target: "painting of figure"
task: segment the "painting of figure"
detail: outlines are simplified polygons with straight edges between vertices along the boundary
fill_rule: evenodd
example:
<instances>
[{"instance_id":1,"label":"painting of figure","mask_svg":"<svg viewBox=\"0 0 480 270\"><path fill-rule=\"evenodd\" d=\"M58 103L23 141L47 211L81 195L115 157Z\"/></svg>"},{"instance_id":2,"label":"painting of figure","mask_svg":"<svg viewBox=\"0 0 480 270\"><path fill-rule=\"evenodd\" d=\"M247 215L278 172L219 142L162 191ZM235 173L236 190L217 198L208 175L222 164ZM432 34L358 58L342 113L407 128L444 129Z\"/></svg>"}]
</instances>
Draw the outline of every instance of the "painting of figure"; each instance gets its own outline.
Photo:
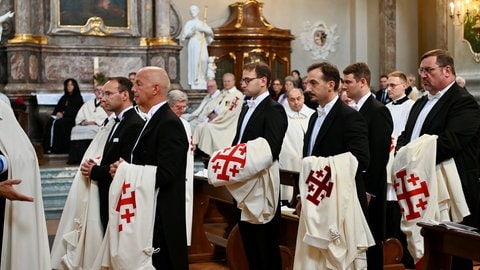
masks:
<instances>
[{"instance_id":1,"label":"painting of figure","mask_svg":"<svg viewBox=\"0 0 480 270\"><path fill-rule=\"evenodd\" d=\"M85 25L89 18L94 17L98 17L102 18L106 26L111 27L129 27L128 18L128 5L127 0L60 0L59 10L60 20L60 25L65 26L74 26Z\"/></svg>"}]
</instances>

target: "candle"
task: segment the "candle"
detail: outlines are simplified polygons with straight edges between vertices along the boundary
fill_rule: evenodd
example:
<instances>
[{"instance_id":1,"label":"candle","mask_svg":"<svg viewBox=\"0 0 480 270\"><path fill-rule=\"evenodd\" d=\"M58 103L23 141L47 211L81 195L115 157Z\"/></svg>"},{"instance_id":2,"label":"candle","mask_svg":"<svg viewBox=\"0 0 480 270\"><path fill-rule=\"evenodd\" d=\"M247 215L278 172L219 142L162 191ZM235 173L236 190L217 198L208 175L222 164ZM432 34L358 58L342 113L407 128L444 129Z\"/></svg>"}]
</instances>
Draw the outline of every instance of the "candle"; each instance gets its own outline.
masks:
<instances>
[{"instance_id":1,"label":"candle","mask_svg":"<svg viewBox=\"0 0 480 270\"><path fill-rule=\"evenodd\" d=\"M99 71L99 58L97 57L95 57L93 58L94 62L94 74L97 74Z\"/></svg>"},{"instance_id":2,"label":"candle","mask_svg":"<svg viewBox=\"0 0 480 270\"><path fill-rule=\"evenodd\" d=\"M454 14L455 6L453 2L450 2L450 13L452 17Z\"/></svg>"}]
</instances>

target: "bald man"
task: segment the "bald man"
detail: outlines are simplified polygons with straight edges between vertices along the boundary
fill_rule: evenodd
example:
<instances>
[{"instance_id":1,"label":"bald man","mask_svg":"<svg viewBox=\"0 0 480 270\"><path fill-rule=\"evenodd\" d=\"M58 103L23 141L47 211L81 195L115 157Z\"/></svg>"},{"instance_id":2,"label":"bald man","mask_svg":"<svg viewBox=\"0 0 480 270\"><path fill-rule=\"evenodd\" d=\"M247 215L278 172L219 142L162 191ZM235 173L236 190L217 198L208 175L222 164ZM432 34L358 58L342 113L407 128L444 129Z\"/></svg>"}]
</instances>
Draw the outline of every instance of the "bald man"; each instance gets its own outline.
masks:
<instances>
[{"instance_id":1,"label":"bald man","mask_svg":"<svg viewBox=\"0 0 480 270\"><path fill-rule=\"evenodd\" d=\"M153 266L157 269L188 269L187 241L186 237L185 198L186 161L189 144L183 124L167 103L168 91L170 87L170 80L165 70L159 67L150 66L140 69L137 73L133 89L135 102L146 117L146 124L137 139L132 151L132 164L156 166L155 187L157 191L153 238Z\"/></svg>"}]
</instances>

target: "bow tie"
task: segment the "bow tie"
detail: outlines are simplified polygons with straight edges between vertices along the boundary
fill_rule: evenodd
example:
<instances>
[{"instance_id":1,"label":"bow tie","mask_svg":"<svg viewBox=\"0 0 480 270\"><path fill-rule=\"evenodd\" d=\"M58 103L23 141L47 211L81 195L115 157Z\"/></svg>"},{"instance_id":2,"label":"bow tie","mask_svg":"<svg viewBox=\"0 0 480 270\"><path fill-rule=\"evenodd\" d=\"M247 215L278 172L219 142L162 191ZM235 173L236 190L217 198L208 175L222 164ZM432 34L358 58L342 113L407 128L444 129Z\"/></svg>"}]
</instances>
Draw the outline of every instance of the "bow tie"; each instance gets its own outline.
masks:
<instances>
[{"instance_id":1,"label":"bow tie","mask_svg":"<svg viewBox=\"0 0 480 270\"><path fill-rule=\"evenodd\" d=\"M433 95L429 93L427 93L427 96L428 100L439 99L441 97L440 92L437 92L437 93Z\"/></svg>"},{"instance_id":2,"label":"bow tie","mask_svg":"<svg viewBox=\"0 0 480 270\"><path fill-rule=\"evenodd\" d=\"M115 117L114 120L116 123L120 122L120 119L117 117Z\"/></svg>"},{"instance_id":3,"label":"bow tie","mask_svg":"<svg viewBox=\"0 0 480 270\"><path fill-rule=\"evenodd\" d=\"M326 113L325 109L320 107L319 105L316 109L317 109L317 111L318 117L325 116L326 114Z\"/></svg>"},{"instance_id":4,"label":"bow tie","mask_svg":"<svg viewBox=\"0 0 480 270\"><path fill-rule=\"evenodd\" d=\"M250 99L251 100L247 100L247 106L250 108L255 108L256 105L254 100Z\"/></svg>"}]
</instances>

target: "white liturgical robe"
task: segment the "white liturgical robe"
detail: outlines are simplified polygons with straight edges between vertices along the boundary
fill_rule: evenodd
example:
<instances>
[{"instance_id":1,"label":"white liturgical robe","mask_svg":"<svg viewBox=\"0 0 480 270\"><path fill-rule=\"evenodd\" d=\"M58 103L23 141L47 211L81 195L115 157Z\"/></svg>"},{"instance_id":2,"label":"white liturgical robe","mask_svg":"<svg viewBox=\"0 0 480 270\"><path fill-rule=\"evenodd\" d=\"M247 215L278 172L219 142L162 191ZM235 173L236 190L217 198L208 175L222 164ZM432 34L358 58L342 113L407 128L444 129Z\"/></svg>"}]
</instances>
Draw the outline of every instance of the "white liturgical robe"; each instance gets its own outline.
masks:
<instances>
[{"instance_id":1,"label":"white liturgical robe","mask_svg":"<svg viewBox=\"0 0 480 270\"><path fill-rule=\"evenodd\" d=\"M32 269L47 270L51 269L51 263L50 259L48 237L43 204L40 174L37 157L34 149L28 137L18 123L10 106L0 101L0 150L8 161L8 179L19 179L23 181L13 187L18 191L34 198L34 202L12 201L6 199L5 206L4 226L3 233L1 256L1 265L0 269L4 270L23 269Z\"/></svg>"}]
</instances>

